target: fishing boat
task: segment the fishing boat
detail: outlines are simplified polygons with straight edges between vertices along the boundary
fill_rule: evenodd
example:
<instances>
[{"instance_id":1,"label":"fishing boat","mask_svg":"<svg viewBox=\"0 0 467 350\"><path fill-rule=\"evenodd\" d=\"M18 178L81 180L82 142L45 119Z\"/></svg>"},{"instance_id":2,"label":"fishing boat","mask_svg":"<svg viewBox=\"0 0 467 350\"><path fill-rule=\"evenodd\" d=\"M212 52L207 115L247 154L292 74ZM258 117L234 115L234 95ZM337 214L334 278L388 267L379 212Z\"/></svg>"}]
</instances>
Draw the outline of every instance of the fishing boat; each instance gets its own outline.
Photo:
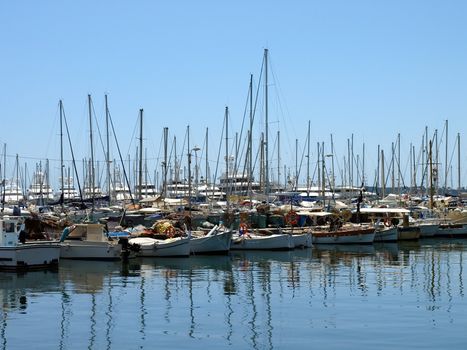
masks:
<instances>
[{"instance_id":1,"label":"fishing boat","mask_svg":"<svg viewBox=\"0 0 467 350\"><path fill-rule=\"evenodd\" d=\"M286 234L290 235L293 242L294 248L307 248L312 247L312 233L310 232L299 229L284 228L280 228L280 233Z\"/></svg>"},{"instance_id":2,"label":"fishing boat","mask_svg":"<svg viewBox=\"0 0 467 350\"><path fill-rule=\"evenodd\" d=\"M232 230L221 229L217 224L205 235L202 233L197 232L193 232L190 241L190 253L195 255L198 254L227 254L230 250L232 235Z\"/></svg>"},{"instance_id":3,"label":"fishing boat","mask_svg":"<svg viewBox=\"0 0 467 350\"><path fill-rule=\"evenodd\" d=\"M129 241L130 246L135 247L138 251L136 255L140 257L188 257L190 254L190 239L186 237L180 237L164 239L165 240L146 237L139 237L135 238L131 238Z\"/></svg>"},{"instance_id":4,"label":"fishing boat","mask_svg":"<svg viewBox=\"0 0 467 350\"><path fill-rule=\"evenodd\" d=\"M289 250L294 249L294 244L293 240L289 234L282 234L260 235L253 233L240 233L233 235L230 249L233 250Z\"/></svg>"},{"instance_id":5,"label":"fishing boat","mask_svg":"<svg viewBox=\"0 0 467 350\"><path fill-rule=\"evenodd\" d=\"M314 228L312 232L313 244L369 244L373 243L375 235L375 229L373 226L355 225L346 225L340 228L331 229L329 225Z\"/></svg>"},{"instance_id":6,"label":"fishing boat","mask_svg":"<svg viewBox=\"0 0 467 350\"><path fill-rule=\"evenodd\" d=\"M122 244L119 244L117 240L109 239L104 232L104 226L100 224L78 224L65 228L65 229L60 240L60 259L67 259L92 260L120 260L122 257Z\"/></svg>"},{"instance_id":7,"label":"fishing boat","mask_svg":"<svg viewBox=\"0 0 467 350\"><path fill-rule=\"evenodd\" d=\"M467 236L467 224L457 223L443 223L441 224L440 224L436 233L435 236L444 237L463 237Z\"/></svg>"},{"instance_id":8,"label":"fishing boat","mask_svg":"<svg viewBox=\"0 0 467 350\"><path fill-rule=\"evenodd\" d=\"M420 228L417 226L406 226L402 225L397 227L398 233L398 239L399 241L406 240L416 240L420 238Z\"/></svg>"},{"instance_id":9,"label":"fishing boat","mask_svg":"<svg viewBox=\"0 0 467 350\"><path fill-rule=\"evenodd\" d=\"M21 270L46 268L55 267L58 265L60 254L60 248L57 242L46 241L34 242L26 242L25 237L25 233L22 229L23 226L20 217L12 217L4 216L0 221L0 270Z\"/></svg>"},{"instance_id":10,"label":"fishing boat","mask_svg":"<svg viewBox=\"0 0 467 350\"><path fill-rule=\"evenodd\" d=\"M381 224L376 224L375 227L375 235L374 242L393 242L398 240L398 230L396 226L389 226Z\"/></svg>"}]
</instances>

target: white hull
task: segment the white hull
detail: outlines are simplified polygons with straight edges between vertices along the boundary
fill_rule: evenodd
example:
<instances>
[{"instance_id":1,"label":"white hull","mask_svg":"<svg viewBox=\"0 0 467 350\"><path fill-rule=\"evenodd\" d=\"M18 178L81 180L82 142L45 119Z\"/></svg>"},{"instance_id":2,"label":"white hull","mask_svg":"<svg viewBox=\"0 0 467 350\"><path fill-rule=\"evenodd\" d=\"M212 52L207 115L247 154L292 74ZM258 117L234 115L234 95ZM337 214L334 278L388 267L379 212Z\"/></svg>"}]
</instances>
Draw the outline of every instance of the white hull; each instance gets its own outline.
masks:
<instances>
[{"instance_id":1,"label":"white hull","mask_svg":"<svg viewBox=\"0 0 467 350\"><path fill-rule=\"evenodd\" d=\"M428 224L419 224L418 226L420 229L420 237L433 237L438 232L439 226L438 224L432 224L426 223Z\"/></svg>"},{"instance_id":2,"label":"white hull","mask_svg":"<svg viewBox=\"0 0 467 350\"><path fill-rule=\"evenodd\" d=\"M141 237L139 238L133 238L129 240L129 244L134 245L139 245L141 249L137 252L137 256L144 257L173 257L190 256L190 238L176 238L161 240L150 238Z\"/></svg>"},{"instance_id":3,"label":"white hull","mask_svg":"<svg viewBox=\"0 0 467 350\"><path fill-rule=\"evenodd\" d=\"M448 237L454 237L467 236L467 224L453 224L449 225L440 225L435 235L437 236Z\"/></svg>"},{"instance_id":4,"label":"white hull","mask_svg":"<svg viewBox=\"0 0 467 350\"><path fill-rule=\"evenodd\" d=\"M120 260L122 251L121 245L110 242L89 241L67 240L64 242L60 243L60 258L63 259L95 260Z\"/></svg>"},{"instance_id":5,"label":"white hull","mask_svg":"<svg viewBox=\"0 0 467 350\"><path fill-rule=\"evenodd\" d=\"M294 248L307 248L312 247L312 234L310 233L303 233L301 234L292 234L291 236L294 244Z\"/></svg>"},{"instance_id":6,"label":"white hull","mask_svg":"<svg viewBox=\"0 0 467 350\"><path fill-rule=\"evenodd\" d=\"M398 240L398 232L397 227L383 227L385 228L380 228L375 230L375 233L374 242L393 242Z\"/></svg>"},{"instance_id":7,"label":"white hull","mask_svg":"<svg viewBox=\"0 0 467 350\"><path fill-rule=\"evenodd\" d=\"M232 234L232 231L223 231L215 234L209 235L202 237L190 238L190 250L191 254L219 254L226 253L230 250Z\"/></svg>"},{"instance_id":8,"label":"white hull","mask_svg":"<svg viewBox=\"0 0 467 350\"><path fill-rule=\"evenodd\" d=\"M60 254L60 246L56 243L48 242L32 243L19 244L15 246L0 247L0 270L9 270L32 269L52 267L58 265Z\"/></svg>"},{"instance_id":9,"label":"white hull","mask_svg":"<svg viewBox=\"0 0 467 350\"><path fill-rule=\"evenodd\" d=\"M375 233L374 230L343 230L345 231L325 232L313 232L313 244L369 244L374 242Z\"/></svg>"},{"instance_id":10,"label":"white hull","mask_svg":"<svg viewBox=\"0 0 467 350\"><path fill-rule=\"evenodd\" d=\"M230 249L233 250L289 250L294 248L294 244L293 240L290 235L286 234L275 234L267 236L260 236L252 234L247 237L241 237L237 236L233 238Z\"/></svg>"}]
</instances>

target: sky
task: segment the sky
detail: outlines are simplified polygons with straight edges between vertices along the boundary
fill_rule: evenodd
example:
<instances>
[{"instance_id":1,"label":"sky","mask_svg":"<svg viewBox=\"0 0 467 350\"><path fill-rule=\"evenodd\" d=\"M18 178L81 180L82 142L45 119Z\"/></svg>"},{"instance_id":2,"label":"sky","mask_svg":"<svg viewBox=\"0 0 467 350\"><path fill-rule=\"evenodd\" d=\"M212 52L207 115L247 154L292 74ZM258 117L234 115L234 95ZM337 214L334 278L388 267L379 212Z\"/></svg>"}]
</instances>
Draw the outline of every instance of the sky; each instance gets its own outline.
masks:
<instances>
[{"instance_id":1,"label":"sky","mask_svg":"<svg viewBox=\"0 0 467 350\"><path fill-rule=\"evenodd\" d=\"M96 161L105 160L99 136L105 138L104 94L108 94L109 108L123 157L134 159L136 154L139 110L144 108L144 147L150 176L161 169L163 127L169 127L169 152L177 139L177 153L186 159L186 129L190 126L190 148L202 148L195 155L200 165L205 162L205 134L208 127L210 173L213 178L218 158L217 178L224 169L224 112L229 107L229 153L234 154L235 132L239 139L247 101L250 73L259 94L253 132L254 154L258 153L260 135L265 129L264 78L260 81L264 48L269 50L268 91L269 160L273 179L279 166L282 178L301 163L301 183L306 175L307 129L310 121L311 169L317 164L317 143L325 142L325 154L330 154L332 133L334 144L336 168L343 172L343 158L348 156L348 140L354 138L354 160L365 158L365 176L370 186L374 182L379 144L388 159L400 133L401 173L409 186L409 151L412 143L419 164L422 139L426 126L430 139L438 129L440 173L444 176L446 147L445 123L448 119L448 185L458 186L456 136L461 136L461 174L463 187L467 180L467 154L465 145L467 104L467 3L463 1L368 1L312 1L241 0L233 1L118 1L24 1L0 2L0 83L1 143L6 145L6 178L13 177L16 154L22 167L28 163L27 179L37 163L49 158L51 179L57 181L60 167L59 103L62 99L76 160L90 158L89 124L87 96L92 95ZM277 157L277 134L279 130L281 157ZM72 158L67 145L64 151L67 162ZM114 144L111 156L119 158Z\"/></svg>"}]
</instances>

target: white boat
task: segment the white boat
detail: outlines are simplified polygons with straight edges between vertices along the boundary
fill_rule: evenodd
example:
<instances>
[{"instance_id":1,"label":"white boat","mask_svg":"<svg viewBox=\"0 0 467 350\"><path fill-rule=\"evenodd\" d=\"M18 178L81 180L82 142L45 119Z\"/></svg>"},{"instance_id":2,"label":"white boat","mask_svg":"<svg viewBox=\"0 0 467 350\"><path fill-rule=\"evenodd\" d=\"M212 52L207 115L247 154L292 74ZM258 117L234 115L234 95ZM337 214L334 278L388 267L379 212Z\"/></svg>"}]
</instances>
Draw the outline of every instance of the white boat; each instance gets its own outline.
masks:
<instances>
[{"instance_id":1,"label":"white boat","mask_svg":"<svg viewBox=\"0 0 467 350\"><path fill-rule=\"evenodd\" d=\"M437 223L424 222L420 222L419 221L418 226L420 229L420 237L423 238L427 237L431 237L435 236L439 229L439 224Z\"/></svg>"},{"instance_id":2,"label":"white boat","mask_svg":"<svg viewBox=\"0 0 467 350\"><path fill-rule=\"evenodd\" d=\"M3 191L4 202L8 204L17 204L23 202L25 198L24 199L23 191L18 182L10 182L6 181Z\"/></svg>"},{"instance_id":3,"label":"white boat","mask_svg":"<svg viewBox=\"0 0 467 350\"><path fill-rule=\"evenodd\" d=\"M294 243L290 234L286 234L259 235L251 233L249 234L241 234L243 235L236 234L232 237L231 250L289 250L294 248Z\"/></svg>"},{"instance_id":4,"label":"white boat","mask_svg":"<svg viewBox=\"0 0 467 350\"><path fill-rule=\"evenodd\" d=\"M448 237L462 237L467 236L467 224L466 224L447 223L449 224L440 224L435 236Z\"/></svg>"},{"instance_id":5,"label":"white boat","mask_svg":"<svg viewBox=\"0 0 467 350\"><path fill-rule=\"evenodd\" d=\"M48 180L48 176L39 169L33 174L33 179L27 192L27 197L29 201L42 204L44 202L55 199L54 198L53 190L50 186Z\"/></svg>"},{"instance_id":6,"label":"white boat","mask_svg":"<svg viewBox=\"0 0 467 350\"><path fill-rule=\"evenodd\" d=\"M181 257L190 255L190 239L183 237L171 238L163 240L146 237L137 237L129 240L130 246L138 247L137 256L144 257Z\"/></svg>"},{"instance_id":7,"label":"white boat","mask_svg":"<svg viewBox=\"0 0 467 350\"><path fill-rule=\"evenodd\" d=\"M193 232L190 241L190 250L191 254L226 254L230 250L232 235L232 230L220 230L216 224L209 233L205 235L197 236L195 232Z\"/></svg>"},{"instance_id":8,"label":"white boat","mask_svg":"<svg viewBox=\"0 0 467 350\"><path fill-rule=\"evenodd\" d=\"M35 269L53 267L58 265L60 254L60 248L57 242L32 242L34 243L25 242L25 237L23 237L21 232L22 224L19 217L9 217L5 216L0 221L0 270L14 270Z\"/></svg>"},{"instance_id":9,"label":"white boat","mask_svg":"<svg viewBox=\"0 0 467 350\"><path fill-rule=\"evenodd\" d=\"M295 230L282 228L280 231L281 233L290 235L293 242L294 248L307 248L312 247L312 233L310 232L305 232L302 230Z\"/></svg>"},{"instance_id":10,"label":"white boat","mask_svg":"<svg viewBox=\"0 0 467 350\"><path fill-rule=\"evenodd\" d=\"M375 232L374 242L394 242L398 240L398 230L396 226L391 226L389 227L385 225L379 224L380 225L376 225Z\"/></svg>"},{"instance_id":11,"label":"white boat","mask_svg":"<svg viewBox=\"0 0 467 350\"><path fill-rule=\"evenodd\" d=\"M99 224L76 224L73 229L67 228L72 232L67 236L66 234L62 234L60 246L60 259L66 259L95 260L118 260L122 258L122 245L115 240L110 240L104 233L103 225Z\"/></svg>"},{"instance_id":12,"label":"white boat","mask_svg":"<svg viewBox=\"0 0 467 350\"><path fill-rule=\"evenodd\" d=\"M375 227L357 225L355 226L345 226L341 228L333 230L329 230L329 226L320 227L312 231L313 244L369 244L373 243L375 235Z\"/></svg>"}]
</instances>

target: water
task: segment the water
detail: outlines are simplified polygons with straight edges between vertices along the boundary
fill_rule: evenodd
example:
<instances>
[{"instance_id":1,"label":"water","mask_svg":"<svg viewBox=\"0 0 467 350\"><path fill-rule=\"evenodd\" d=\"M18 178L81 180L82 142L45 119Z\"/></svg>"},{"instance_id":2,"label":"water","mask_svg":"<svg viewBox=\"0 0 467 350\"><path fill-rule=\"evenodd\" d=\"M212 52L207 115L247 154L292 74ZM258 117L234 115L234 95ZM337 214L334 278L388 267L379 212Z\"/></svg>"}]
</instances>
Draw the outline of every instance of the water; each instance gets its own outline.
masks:
<instances>
[{"instance_id":1,"label":"water","mask_svg":"<svg viewBox=\"0 0 467 350\"><path fill-rule=\"evenodd\" d=\"M175 259L137 259L128 264L99 262L61 261L59 272L31 272L24 274L0 273L2 312L0 316L0 349L7 349L311 349L407 349L467 349L467 307L464 283L467 277L467 240L422 240L415 243L341 247L334 246L284 252L239 252L223 257L195 257Z\"/></svg>"}]
</instances>

